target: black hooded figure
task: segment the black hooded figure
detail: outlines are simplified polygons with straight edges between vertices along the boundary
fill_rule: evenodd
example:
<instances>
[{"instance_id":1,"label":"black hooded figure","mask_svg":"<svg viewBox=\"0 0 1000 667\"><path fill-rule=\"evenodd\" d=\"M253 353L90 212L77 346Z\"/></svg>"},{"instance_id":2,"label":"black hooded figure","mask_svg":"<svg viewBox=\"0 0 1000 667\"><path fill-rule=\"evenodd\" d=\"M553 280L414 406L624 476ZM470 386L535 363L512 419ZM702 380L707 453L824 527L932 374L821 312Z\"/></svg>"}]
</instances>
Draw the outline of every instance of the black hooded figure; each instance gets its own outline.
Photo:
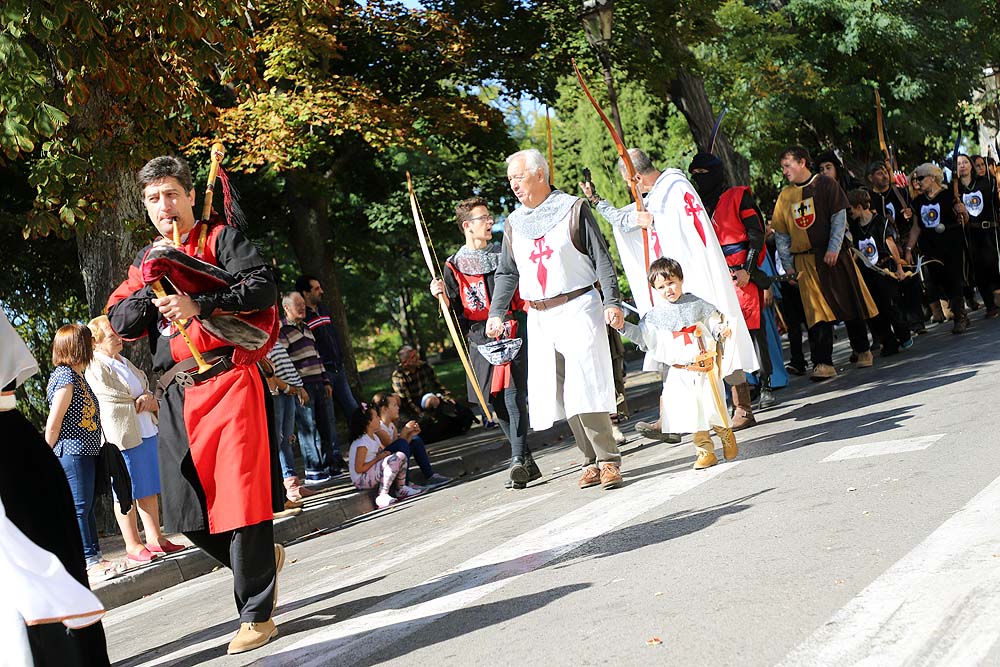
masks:
<instances>
[{"instance_id":1,"label":"black hooded figure","mask_svg":"<svg viewBox=\"0 0 1000 667\"><path fill-rule=\"evenodd\" d=\"M835 179L844 191L845 193L862 186L861 183L854 178L848 173L841 160L833 150L829 150L820 154L815 158L814 163L818 172L823 173L820 167L823 163L828 163L832 164L836 173Z\"/></svg>"},{"instance_id":2,"label":"black hooded figure","mask_svg":"<svg viewBox=\"0 0 1000 667\"><path fill-rule=\"evenodd\" d=\"M720 198L725 189L723 164L714 154L699 152L694 157L689 167L692 181L710 215L714 212ZM702 169L706 172L695 172Z\"/></svg>"}]
</instances>

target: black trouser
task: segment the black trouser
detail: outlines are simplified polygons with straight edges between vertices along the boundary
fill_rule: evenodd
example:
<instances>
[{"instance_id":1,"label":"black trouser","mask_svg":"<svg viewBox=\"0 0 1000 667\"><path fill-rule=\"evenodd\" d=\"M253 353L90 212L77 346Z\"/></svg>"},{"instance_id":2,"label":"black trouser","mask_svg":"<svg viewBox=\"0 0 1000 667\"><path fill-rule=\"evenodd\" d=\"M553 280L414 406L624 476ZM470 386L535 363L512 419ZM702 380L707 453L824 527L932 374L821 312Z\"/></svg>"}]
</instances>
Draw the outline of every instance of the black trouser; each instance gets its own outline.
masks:
<instances>
[{"instance_id":1,"label":"black trouser","mask_svg":"<svg viewBox=\"0 0 1000 667\"><path fill-rule=\"evenodd\" d=\"M990 311L997 310L994 294L994 290L1000 289L1000 259L998 259L998 240L996 228L991 227L986 229L970 225L969 232L970 246L977 288L986 308Z\"/></svg>"},{"instance_id":2,"label":"black trouser","mask_svg":"<svg viewBox=\"0 0 1000 667\"><path fill-rule=\"evenodd\" d=\"M812 345L812 360L815 365L822 364L832 365L833 332L834 322L819 322L809 329ZM857 319L844 322L853 351L859 354L870 350L866 321L862 319Z\"/></svg>"},{"instance_id":3,"label":"black trouser","mask_svg":"<svg viewBox=\"0 0 1000 667\"><path fill-rule=\"evenodd\" d=\"M207 530L191 531L182 533L195 545L233 572L234 596L241 623L266 621L271 617L274 601L276 570L272 521L268 520L257 524L211 535Z\"/></svg>"},{"instance_id":4,"label":"black trouser","mask_svg":"<svg viewBox=\"0 0 1000 667\"><path fill-rule=\"evenodd\" d=\"M881 342L884 349L892 351L898 350L899 345L903 344L911 338L908 320L900 302L900 282L885 275L877 274L867 269L862 269L865 282L879 311L878 315L869 321L873 333Z\"/></svg>"},{"instance_id":5,"label":"black trouser","mask_svg":"<svg viewBox=\"0 0 1000 667\"><path fill-rule=\"evenodd\" d=\"M925 230L921 232L921 242L925 235L929 237L924 247L927 256L941 261L927 265L927 269L933 285L936 289L931 291L932 297L935 293L946 298L952 311L965 315L964 295L965 273L965 244L962 230L957 227L931 237L936 232Z\"/></svg>"},{"instance_id":6,"label":"black trouser","mask_svg":"<svg viewBox=\"0 0 1000 667\"><path fill-rule=\"evenodd\" d=\"M528 422L528 415L526 399L526 391L510 386L503 390L500 395L492 396L492 406L501 429L511 445L511 457L524 457L530 453L527 444Z\"/></svg>"},{"instance_id":7,"label":"black trouser","mask_svg":"<svg viewBox=\"0 0 1000 667\"><path fill-rule=\"evenodd\" d=\"M798 287L784 283L780 283L781 299L781 310L786 327L790 354L790 364L799 368L806 368L806 363L803 351L802 338L802 329L806 322L803 305ZM813 352L814 344L811 329L809 332L810 359L815 363Z\"/></svg>"},{"instance_id":8,"label":"black trouser","mask_svg":"<svg viewBox=\"0 0 1000 667\"><path fill-rule=\"evenodd\" d=\"M760 328L749 330L755 349L760 367L757 374L762 386L769 386L772 368L765 328L762 326ZM763 325L763 314L761 317L761 324ZM801 341L800 343L800 352L801 350Z\"/></svg>"}]
</instances>

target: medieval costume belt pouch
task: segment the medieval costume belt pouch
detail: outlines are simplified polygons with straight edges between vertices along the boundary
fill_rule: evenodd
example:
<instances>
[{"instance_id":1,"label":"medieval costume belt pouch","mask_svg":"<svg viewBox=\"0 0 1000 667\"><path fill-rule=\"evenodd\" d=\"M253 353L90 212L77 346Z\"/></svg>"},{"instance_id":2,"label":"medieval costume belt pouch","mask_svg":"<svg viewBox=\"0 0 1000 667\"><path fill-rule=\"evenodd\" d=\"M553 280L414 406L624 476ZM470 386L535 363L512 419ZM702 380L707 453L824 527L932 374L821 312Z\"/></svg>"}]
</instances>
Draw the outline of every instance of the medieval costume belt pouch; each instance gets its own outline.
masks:
<instances>
[{"instance_id":1,"label":"medieval costume belt pouch","mask_svg":"<svg viewBox=\"0 0 1000 667\"><path fill-rule=\"evenodd\" d=\"M477 350L491 365L496 366L511 362L516 356L520 350L523 342L521 338L511 338L492 341L477 346Z\"/></svg>"},{"instance_id":2,"label":"medieval costume belt pouch","mask_svg":"<svg viewBox=\"0 0 1000 667\"><path fill-rule=\"evenodd\" d=\"M689 364L673 364L673 367L686 370L705 373L710 372L714 369L714 353L706 351L699 354L693 363Z\"/></svg>"}]
</instances>

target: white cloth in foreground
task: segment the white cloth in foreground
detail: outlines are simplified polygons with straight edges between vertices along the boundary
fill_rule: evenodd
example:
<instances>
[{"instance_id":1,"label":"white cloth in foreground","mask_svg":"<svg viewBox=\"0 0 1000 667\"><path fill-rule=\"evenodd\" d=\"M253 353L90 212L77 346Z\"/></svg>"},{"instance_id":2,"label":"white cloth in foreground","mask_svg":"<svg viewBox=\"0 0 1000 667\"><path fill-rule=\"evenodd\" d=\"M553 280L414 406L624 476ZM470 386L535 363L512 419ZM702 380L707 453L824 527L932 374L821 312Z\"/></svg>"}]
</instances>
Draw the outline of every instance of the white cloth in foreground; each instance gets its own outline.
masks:
<instances>
[{"instance_id":1,"label":"white cloth in foreground","mask_svg":"<svg viewBox=\"0 0 1000 667\"><path fill-rule=\"evenodd\" d=\"M38 546L24 535L7 517L2 501L0 501L0 544L4 545L0 552L0 588L3 592L3 604L15 609L26 625L61 622L67 627L74 629L83 628L99 621L105 613L103 605L94 594L70 575L56 556Z\"/></svg>"}]
</instances>

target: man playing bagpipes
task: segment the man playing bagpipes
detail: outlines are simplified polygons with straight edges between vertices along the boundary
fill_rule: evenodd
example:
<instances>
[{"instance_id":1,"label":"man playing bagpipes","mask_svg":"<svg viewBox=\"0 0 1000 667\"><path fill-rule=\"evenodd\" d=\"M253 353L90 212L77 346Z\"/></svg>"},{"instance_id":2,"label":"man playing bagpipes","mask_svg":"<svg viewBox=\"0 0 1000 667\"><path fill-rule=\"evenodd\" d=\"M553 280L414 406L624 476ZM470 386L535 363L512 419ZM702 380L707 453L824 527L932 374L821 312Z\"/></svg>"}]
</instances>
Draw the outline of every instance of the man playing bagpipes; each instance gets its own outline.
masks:
<instances>
[{"instance_id":1,"label":"man playing bagpipes","mask_svg":"<svg viewBox=\"0 0 1000 667\"><path fill-rule=\"evenodd\" d=\"M148 336L155 370L160 373L159 389L160 466L165 530L181 532L200 548L233 571L235 598L242 626L228 647L229 654L261 647L278 634L271 617L276 604L277 573L284 562L284 548L274 544L272 517L283 505L272 489L272 464L265 384L256 364L273 344L277 332L276 287L264 260L240 231L211 213L211 194L222 146L216 144L203 218L196 221L193 210L195 197L190 170L181 158L165 156L152 159L137 174L147 213L162 237L142 250L129 270L128 277L110 297L106 308L113 330L129 341Z\"/></svg>"}]
</instances>

